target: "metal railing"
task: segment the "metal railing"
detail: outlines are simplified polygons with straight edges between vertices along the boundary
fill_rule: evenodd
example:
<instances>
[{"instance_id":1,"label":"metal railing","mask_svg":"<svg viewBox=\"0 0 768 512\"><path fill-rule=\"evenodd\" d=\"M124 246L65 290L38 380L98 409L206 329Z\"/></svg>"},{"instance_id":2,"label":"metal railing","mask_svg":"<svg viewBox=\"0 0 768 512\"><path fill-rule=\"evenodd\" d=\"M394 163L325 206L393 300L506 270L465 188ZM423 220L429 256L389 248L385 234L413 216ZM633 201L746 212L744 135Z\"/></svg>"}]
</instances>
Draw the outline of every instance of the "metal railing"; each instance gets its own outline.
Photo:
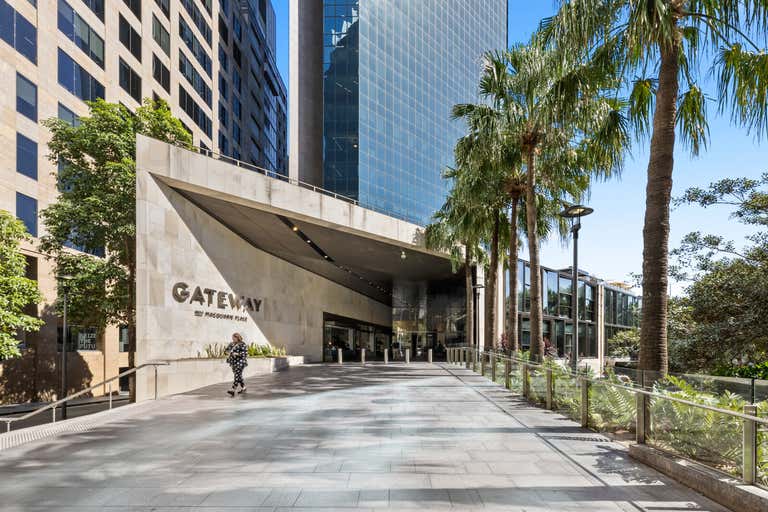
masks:
<instances>
[{"instance_id":1,"label":"metal railing","mask_svg":"<svg viewBox=\"0 0 768 512\"><path fill-rule=\"evenodd\" d=\"M569 379L570 383L578 382L578 391L571 389L578 398L571 401L577 410L572 411L583 427L590 428L591 424L591 393L600 385L634 396L634 421L635 441L641 445L653 440L651 429L651 401L662 401L710 412L740 421L742 430L740 454L734 458L741 463L740 474L742 481L749 485L757 483L768 486L768 475L764 475L761 483L758 478L758 464L764 468L768 467L768 460L758 460L758 455L762 454L763 459L768 459L768 418L757 416L757 406L753 404L744 405L742 411L721 408L658 392L651 388L632 386L602 378L590 377L587 372L575 374L570 368L551 364L539 363L502 354L482 351L469 347L453 347L448 349L447 360L449 364L460 364L498 382L497 367L502 362L502 382L507 389L518 388L526 399L540 401L548 409L554 409L558 399L555 384L555 379ZM543 392L532 389L532 376L533 372L544 375ZM653 443L655 447L680 456L679 451ZM688 425L670 425L680 430ZM761 452L758 451L758 437L761 437ZM520 375L513 374L513 367L519 369ZM568 392L568 383L566 381L564 394ZM707 463L692 457L688 457L698 462ZM725 428L733 425L724 424Z\"/></svg>"},{"instance_id":2,"label":"metal railing","mask_svg":"<svg viewBox=\"0 0 768 512\"><path fill-rule=\"evenodd\" d=\"M154 399L157 400L158 396L158 366L168 366L169 362L149 362L127 370L113 377L100 382L66 397L50 403L21 416L0 419L6 423L6 433L11 431L11 425L16 422L23 421L33 417L47 410L52 410L52 423L56 423L56 409L63 404L81 396L99 387L108 385L108 408L110 411L113 407L113 396L112 383L120 378L137 373L141 369L148 367L154 367Z\"/></svg>"},{"instance_id":3,"label":"metal railing","mask_svg":"<svg viewBox=\"0 0 768 512\"><path fill-rule=\"evenodd\" d=\"M292 177L278 173L269 169L261 167L206 149L193 146L189 147L179 144L174 144L178 147L218 160L255 172L257 172L270 178L281 181L347 202L351 204L392 217L392 213L383 208L370 204L361 204L358 199L338 193ZM406 221L419 225L421 223L418 219L404 215Z\"/></svg>"}]
</instances>

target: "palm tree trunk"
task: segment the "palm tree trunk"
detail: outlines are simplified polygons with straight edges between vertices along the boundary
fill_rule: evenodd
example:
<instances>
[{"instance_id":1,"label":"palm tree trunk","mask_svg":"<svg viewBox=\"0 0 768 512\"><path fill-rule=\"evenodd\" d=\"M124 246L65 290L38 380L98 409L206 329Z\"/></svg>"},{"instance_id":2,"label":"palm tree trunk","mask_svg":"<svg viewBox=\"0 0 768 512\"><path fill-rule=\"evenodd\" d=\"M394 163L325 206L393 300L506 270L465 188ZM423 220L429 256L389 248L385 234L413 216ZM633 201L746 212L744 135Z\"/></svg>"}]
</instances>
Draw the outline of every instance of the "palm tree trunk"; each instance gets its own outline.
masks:
<instances>
[{"instance_id":1,"label":"palm tree trunk","mask_svg":"<svg viewBox=\"0 0 768 512\"><path fill-rule=\"evenodd\" d=\"M531 298L530 321L530 349L531 359L538 361L543 360L544 348L542 333L542 317L541 276L539 257L539 241L537 219L535 160L535 149L529 149L527 156L526 210L528 247L529 251L529 261L531 276L530 294Z\"/></svg>"},{"instance_id":2,"label":"palm tree trunk","mask_svg":"<svg viewBox=\"0 0 768 512\"><path fill-rule=\"evenodd\" d=\"M517 264L519 248L518 232L518 213L519 197L513 197L511 206L510 217L509 267L509 293L508 330L508 338L511 351L516 354L519 350L518 335L518 300L517 289L518 285Z\"/></svg>"},{"instance_id":3,"label":"palm tree trunk","mask_svg":"<svg viewBox=\"0 0 768 512\"><path fill-rule=\"evenodd\" d=\"M486 311L485 319L486 347L491 350L495 350L497 342L496 322L497 308L497 285L499 250L499 234L500 226L499 213L497 210L494 214L493 228L490 251L490 268L488 274L485 297Z\"/></svg>"},{"instance_id":4,"label":"palm tree trunk","mask_svg":"<svg viewBox=\"0 0 768 512\"><path fill-rule=\"evenodd\" d=\"M644 239L643 262L643 289L639 369L666 373L668 369L667 336L668 296L668 245L670 225L669 216L674 158L675 126L677 105L679 64L679 42L675 42L661 49L661 60L650 150L650 157L647 172L646 205L643 234Z\"/></svg>"},{"instance_id":5,"label":"palm tree trunk","mask_svg":"<svg viewBox=\"0 0 768 512\"><path fill-rule=\"evenodd\" d=\"M473 328L474 312L473 302L474 290L472 286L472 279L471 256L469 244L465 245L465 276L466 298L466 308L465 335L467 346L473 346L474 344Z\"/></svg>"}]
</instances>

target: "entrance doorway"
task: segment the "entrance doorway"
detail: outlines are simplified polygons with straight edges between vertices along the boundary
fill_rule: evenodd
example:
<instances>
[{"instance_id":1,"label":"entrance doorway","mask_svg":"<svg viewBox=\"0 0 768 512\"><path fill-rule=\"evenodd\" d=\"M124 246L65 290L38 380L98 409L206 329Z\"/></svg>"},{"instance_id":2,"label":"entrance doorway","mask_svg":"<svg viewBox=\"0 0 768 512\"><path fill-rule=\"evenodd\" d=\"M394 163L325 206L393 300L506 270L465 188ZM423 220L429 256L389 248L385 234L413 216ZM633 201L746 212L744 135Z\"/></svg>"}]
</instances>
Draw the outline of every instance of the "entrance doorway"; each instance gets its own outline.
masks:
<instances>
[{"instance_id":1,"label":"entrance doorway","mask_svg":"<svg viewBox=\"0 0 768 512\"><path fill-rule=\"evenodd\" d=\"M390 357L392 357L392 334L390 328L328 313L324 313L323 356L323 362L333 362L338 360L338 354L340 350L344 361L360 361L361 349L366 349L366 360L383 360L384 354L384 349L390 349Z\"/></svg>"}]
</instances>

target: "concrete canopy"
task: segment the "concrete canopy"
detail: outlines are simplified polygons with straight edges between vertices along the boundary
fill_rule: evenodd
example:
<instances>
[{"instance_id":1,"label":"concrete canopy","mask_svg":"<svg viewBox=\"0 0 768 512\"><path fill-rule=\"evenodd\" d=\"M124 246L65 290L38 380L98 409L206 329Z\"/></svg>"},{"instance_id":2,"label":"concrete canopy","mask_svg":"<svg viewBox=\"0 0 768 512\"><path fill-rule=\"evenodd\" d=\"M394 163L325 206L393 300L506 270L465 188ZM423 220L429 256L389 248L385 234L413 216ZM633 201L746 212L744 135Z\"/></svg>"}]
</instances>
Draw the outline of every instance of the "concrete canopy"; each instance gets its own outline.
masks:
<instances>
[{"instance_id":1,"label":"concrete canopy","mask_svg":"<svg viewBox=\"0 0 768 512\"><path fill-rule=\"evenodd\" d=\"M452 272L450 261L444 257L419 250L415 247L406 248L401 244L389 243L330 227L315 224L305 219L301 220L199 193L174 189L202 210L255 247L385 304L392 306L391 290L395 280L410 281L440 281L461 278Z\"/></svg>"},{"instance_id":2,"label":"concrete canopy","mask_svg":"<svg viewBox=\"0 0 768 512\"><path fill-rule=\"evenodd\" d=\"M139 135L137 142L137 172L150 174L151 178L175 191L254 247L389 306L392 302L391 290L394 281L428 281L462 279L453 272L448 256L427 250L423 241L423 227L397 219L306 187L294 180L276 179L250 169ZM142 194L137 195L140 208Z\"/></svg>"}]
</instances>

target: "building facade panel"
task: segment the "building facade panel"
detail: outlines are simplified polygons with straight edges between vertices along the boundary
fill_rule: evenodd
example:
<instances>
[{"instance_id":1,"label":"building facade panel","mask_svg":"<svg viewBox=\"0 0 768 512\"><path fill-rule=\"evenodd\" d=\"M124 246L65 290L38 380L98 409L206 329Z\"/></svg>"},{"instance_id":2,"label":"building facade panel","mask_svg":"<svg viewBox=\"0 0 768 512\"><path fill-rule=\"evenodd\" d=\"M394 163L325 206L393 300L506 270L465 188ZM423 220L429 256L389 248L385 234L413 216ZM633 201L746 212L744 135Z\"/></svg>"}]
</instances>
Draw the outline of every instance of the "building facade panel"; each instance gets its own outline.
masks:
<instances>
[{"instance_id":1,"label":"building facade panel","mask_svg":"<svg viewBox=\"0 0 768 512\"><path fill-rule=\"evenodd\" d=\"M27 217L30 201L17 202L18 193L34 202L38 213L56 199L56 166L46 158L49 134L39 121L59 116L71 122L88 111L84 100L100 97L135 110L144 98L162 98L190 132L196 145L278 172L286 172L286 127L285 88L275 66L274 14L269 0L148 0L144 1L70 0L1 0L0 7L0 80L6 94L0 95L0 208L17 214L17 203L24 205L20 214ZM51 309L57 293L52 266L37 250L38 237L23 246L45 298L37 313L47 322L40 332L25 337L23 358L0 362L0 402L50 398L58 394L59 319ZM100 334L95 346L81 329L75 337L84 340L70 353L71 389L114 375L127 364L126 346L120 345L117 327ZM244 149L247 129L244 122L234 123L233 113L239 111L245 120L246 95L273 98L270 116L272 159L266 160L261 152L250 158ZM253 11L263 25L272 13L270 36L252 40L252 49L245 43L247 28L243 19ZM243 91L221 94L218 79L225 59L228 67L223 71L229 84L239 75ZM265 137L265 114L259 114L255 140ZM220 113L226 110L229 120L220 139ZM245 84L246 69L257 69L257 79ZM265 67L272 71L272 88L262 80ZM22 388L10 384L12 373L26 383ZM46 227L37 221L37 236L44 236ZM226 42L220 33L219 18L227 29ZM180 25L189 28L186 35L180 31ZM36 143L36 156L29 153ZM19 140L31 141L20 145Z\"/></svg>"}]
</instances>

